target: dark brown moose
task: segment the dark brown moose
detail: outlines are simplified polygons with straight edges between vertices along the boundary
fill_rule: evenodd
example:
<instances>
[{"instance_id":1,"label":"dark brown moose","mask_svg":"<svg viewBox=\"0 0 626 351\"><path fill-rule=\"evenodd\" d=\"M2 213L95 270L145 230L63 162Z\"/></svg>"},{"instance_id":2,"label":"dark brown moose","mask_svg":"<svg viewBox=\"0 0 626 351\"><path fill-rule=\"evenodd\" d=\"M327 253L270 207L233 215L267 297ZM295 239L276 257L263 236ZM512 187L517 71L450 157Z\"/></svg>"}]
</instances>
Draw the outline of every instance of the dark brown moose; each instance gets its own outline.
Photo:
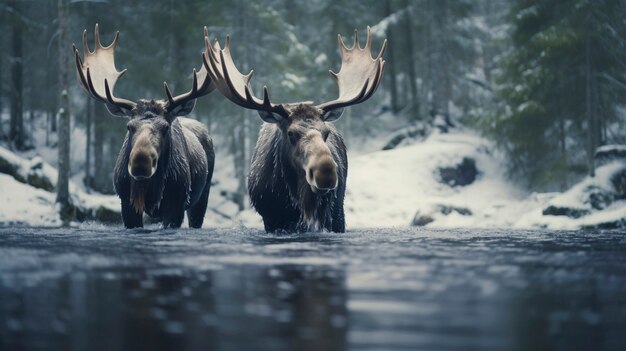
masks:
<instances>
[{"instance_id":1,"label":"dark brown moose","mask_svg":"<svg viewBox=\"0 0 626 351\"><path fill-rule=\"evenodd\" d=\"M112 115L128 118L128 131L120 151L114 171L114 183L116 192L121 200L122 219L126 228L143 227L143 212L163 222L164 227L180 228L187 210L189 226L198 228L202 226L209 196L215 158L212 140L206 128L199 121L178 117L192 113L197 98L211 92L215 87L203 66L199 72L193 71L193 85L191 91L174 97L165 82L166 100L149 100L141 99L133 101L114 96L114 89L117 81L126 71L117 72L114 62L114 55L119 36L118 31L112 43L105 48L100 41L99 31L97 23L95 29L95 50L90 52L87 42L87 30L83 34L83 60L75 46L73 48L80 85L95 99L105 103L107 108Z\"/></svg>"},{"instance_id":2,"label":"dark brown moose","mask_svg":"<svg viewBox=\"0 0 626 351\"><path fill-rule=\"evenodd\" d=\"M334 100L316 105L311 102L285 103L273 103L265 86L262 99L255 96L249 84L253 71L246 75L241 74L234 64L230 49L230 39L227 35L223 50L217 41L211 47L209 37L205 36L206 56L208 73L219 91L232 102L244 108L257 110L264 123L261 129L252 160L248 181L249 194L253 205L263 218L265 230L269 232L282 231L315 231L323 229L335 232L345 232L344 201L348 165L345 145L342 137L331 123L340 117L345 107L366 101L374 94L382 79L385 62L382 58L386 45L386 39L376 59L371 57L371 32L368 26L365 48L360 48L356 29L353 48L347 49L340 34L338 37L342 63L339 73L330 72L339 86L339 97Z\"/></svg>"}]
</instances>

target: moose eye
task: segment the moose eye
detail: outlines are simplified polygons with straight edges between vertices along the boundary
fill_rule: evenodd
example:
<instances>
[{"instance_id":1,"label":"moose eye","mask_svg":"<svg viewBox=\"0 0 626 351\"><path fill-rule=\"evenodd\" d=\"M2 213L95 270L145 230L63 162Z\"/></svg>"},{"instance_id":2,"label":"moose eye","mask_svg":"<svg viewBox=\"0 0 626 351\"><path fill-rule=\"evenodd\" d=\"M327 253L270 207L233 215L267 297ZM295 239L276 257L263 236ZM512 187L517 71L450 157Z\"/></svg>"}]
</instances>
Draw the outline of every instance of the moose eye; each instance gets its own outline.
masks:
<instances>
[{"instance_id":1,"label":"moose eye","mask_svg":"<svg viewBox=\"0 0 626 351\"><path fill-rule=\"evenodd\" d=\"M326 129L321 132L323 140L326 141L330 133L330 130L328 129Z\"/></svg>"},{"instance_id":2,"label":"moose eye","mask_svg":"<svg viewBox=\"0 0 626 351\"><path fill-rule=\"evenodd\" d=\"M289 139L292 144L294 144L298 141L299 137L299 134L296 132L289 130L287 133Z\"/></svg>"}]
</instances>

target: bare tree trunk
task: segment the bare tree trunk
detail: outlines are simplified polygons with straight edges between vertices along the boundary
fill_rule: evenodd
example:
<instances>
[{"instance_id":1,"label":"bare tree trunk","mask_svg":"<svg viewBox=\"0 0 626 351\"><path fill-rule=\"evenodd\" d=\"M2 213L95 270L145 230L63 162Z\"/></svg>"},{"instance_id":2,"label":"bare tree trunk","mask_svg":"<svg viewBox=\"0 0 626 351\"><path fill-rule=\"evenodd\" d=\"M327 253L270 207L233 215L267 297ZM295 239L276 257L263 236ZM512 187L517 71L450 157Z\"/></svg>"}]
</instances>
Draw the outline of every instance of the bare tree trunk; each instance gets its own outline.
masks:
<instances>
[{"instance_id":1,"label":"bare tree trunk","mask_svg":"<svg viewBox=\"0 0 626 351\"><path fill-rule=\"evenodd\" d=\"M105 107L98 103L94 105L93 148L94 168L94 178L92 182L92 187L99 192L103 192L105 178L105 170L103 166L103 161L104 155L103 151L104 137L103 132L104 128L103 124L104 120L103 112Z\"/></svg>"},{"instance_id":2,"label":"bare tree trunk","mask_svg":"<svg viewBox=\"0 0 626 351\"><path fill-rule=\"evenodd\" d=\"M244 204L246 188L245 179L245 154L243 148L243 123L239 123L234 128L232 138L232 147L233 157L235 176L237 177L238 183L234 198L234 202L237 204L239 212L245 209L245 202ZM242 122L246 117L245 115L246 111L242 109L237 117Z\"/></svg>"},{"instance_id":3,"label":"bare tree trunk","mask_svg":"<svg viewBox=\"0 0 626 351\"><path fill-rule=\"evenodd\" d=\"M405 10L404 22L405 44L408 55L407 66L410 91L409 103L411 119L416 120L420 119L419 112L420 108L419 103L419 96L417 82L417 76L415 66L416 59L414 51L412 20L412 10L407 0L402 3Z\"/></svg>"},{"instance_id":4,"label":"bare tree trunk","mask_svg":"<svg viewBox=\"0 0 626 351\"><path fill-rule=\"evenodd\" d=\"M60 215L63 225L69 225L70 221L75 217L75 210L71 202L69 191L70 163L70 103L68 81L68 65L69 61L68 56L69 48L65 46L67 41L68 13L68 7L64 0L58 0L59 46L59 80L61 91L61 95L59 115L59 119L58 165L58 170L57 195L56 202L60 204Z\"/></svg>"},{"instance_id":5,"label":"bare tree trunk","mask_svg":"<svg viewBox=\"0 0 626 351\"><path fill-rule=\"evenodd\" d=\"M11 105L10 124L9 139L12 146L19 150L24 149L23 114L23 42L22 44L23 29L21 19L17 19L19 23L13 26L12 33L12 54L11 73L12 77L11 98ZM20 11L17 2L13 2L12 6L19 16Z\"/></svg>"},{"instance_id":6,"label":"bare tree trunk","mask_svg":"<svg viewBox=\"0 0 626 351\"><path fill-rule=\"evenodd\" d=\"M424 57L423 55L424 63L423 72L424 72L420 97L421 102L420 106L421 110L421 115L426 116L431 116L431 98L430 94L432 91L432 33L433 30L432 7L431 1L428 0L423 3L420 13L420 18L424 23L425 29L422 34L423 35L422 39L424 43Z\"/></svg>"},{"instance_id":7,"label":"bare tree trunk","mask_svg":"<svg viewBox=\"0 0 626 351\"><path fill-rule=\"evenodd\" d=\"M4 110L4 104L5 90L4 86L3 73L4 55L0 55L0 140L5 140L6 136L4 129L3 118L2 118ZM0 32L0 47L6 47L4 32Z\"/></svg>"},{"instance_id":8,"label":"bare tree trunk","mask_svg":"<svg viewBox=\"0 0 626 351\"><path fill-rule=\"evenodd\" d=\"M595 151L596 147L595 134L596 123L594 115L594 111L592 105L593 102L592 91L593 80L591 48L591 37L587 34L586 43L585 69L586 81L586 117L588 125L588 159L589 175L593 177L595 176ZM586 24L588 29L590 29L590 14L588 14Z\"/></svg>"},{"instance_id":9,"label":"bare tree trunk","mask_svg":"<svg viewBox=\"0 0 626 351\"><path fill-rule=\"evenodd\" d=\"M432 60L432 70L431 74L433 83L432 97L431 114L436 115L442 115L448 124L450 124L449 117L449 103L451 95L451 86L449 60L447 49L447 45L448 35L447 31L448 21L446 0L437 0L432 2L433 8L434 26L432 32L433 44L432 51L434 56Z\"/></svg>"},{"instance_id":10,"label":"bare tree trunk","mask_svg":"<svg viewBox=\"0 0 626 351\"><path fill-rule=\"evenodd\" d=\"M386 70L388 71L387 76L389 77L391 105L391 109L393 113L397 113L399 110L398 96L397 85L396 62L394 55L394 33L393 26L395 25L390 25L386 33L387 39L390 44L387 50L387 57ZM386 0L385 5L385 17L392 15L392 11L391 0Z\"/></svg>"},{"instance_id":11,"label":"bare tree trunk","mask_svg":"<svg viewBox=\"0 0 626 351\"><path fill-rule=\"evenodd\" d=\"M85 156L86 154L85 161L85 177L84 181L86 186L89 188L91 187L91 140L92 118L92 107L93 103L91 99L87 99L86 108L85 110L86 114L86 145Z\"/></svg>"},{"instance_id":12,"label":"bare tree trunk","mask_svg":"<svg viewBox=\"0 0 626 351\"><path fill-rule=\"evenodd\" d=\"M563 164L567 166L567 162L566 137L565 123L566 123L564 116L559 116L559 137L561 156L563 160ZM560 183L561 191L565 191L568 187L567 172L564 172L562 177L560 177Z\"/></svg>"},{"instance_id":13,"label":"bare tree trunk","mask_svg":"<svg viewBox=\"0 0 626 351\"><path fill-rule=\"evenodd\" d=\"M246 205L245 201L247 192L246 175L246 171L247 159L246 154L247 120L248 116L245 115L249 112L242 109L238 116L239 122L233 134L233 150L236 175L238 180L238 184L236 192L235 201L238 205L239 211L243 211L245 209ZM249 37L246 33L246 24L245 16L241 16L238 24L241 29L241 35L243 43L248 43ZM246 49L249 45L244 45L240 48L244 51L240 53L247 58L249 51ZM245 3L237 2L242 12L246 11ZM247 67L244 66L244 71L247 71Z\"/></svg>"}]
</instances>

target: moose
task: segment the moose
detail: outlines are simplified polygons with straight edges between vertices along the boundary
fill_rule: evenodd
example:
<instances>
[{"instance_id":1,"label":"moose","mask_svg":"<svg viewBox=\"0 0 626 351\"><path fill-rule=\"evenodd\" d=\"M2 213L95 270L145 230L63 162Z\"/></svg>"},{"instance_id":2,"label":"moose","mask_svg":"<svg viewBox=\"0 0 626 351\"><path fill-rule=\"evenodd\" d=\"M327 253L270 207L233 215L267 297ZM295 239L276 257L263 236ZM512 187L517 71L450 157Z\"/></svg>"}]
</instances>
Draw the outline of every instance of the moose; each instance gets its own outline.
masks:
<instances>
[{"instance_id":1,"label":"moose","mask_svg":"<svg viewBox=\"0 0 626 351\"><path fill-rule=\"evenodd\" d=\"M337 99L316 105L311 102L283 103L271 103L267 87L263 87L263 99L255 97L249 84L254 72L244 75L236 68L230 52L230 37L227 35L223 50L217 40L210 46L209 37L205 35L206 53L203 57L209 75L219 92L232 102L247 109L257 110L263 122L252 158L248 181L249 194L252 204L262 217L266 232L286 231L291 232L317 231L322 229L334 232L345 232L344 200L348 167L346 148L342 136L330 122L339 119L345 107L364 102L374 94L382 79L385 62L382 57L387 43L386 39L377 57L373 59L371 55L372 40L369 26L365 47L359 47L358 33L355 29L353 46L348 50L339 34L338 39L342 62L339 73L330 72L337 82L340 94Z\"/></svg>"},{"instance_id":2,"label":"moose","mask_svg":"<svg viewBox=\"0 0 626 351\"><path fill-rule=\"evenodd\" d=\"M179 228L187 211L189 227L198 228L203 225L211 184L215 157L212 139L204 125L195 120L176 117L185 116L192 112L197 98L213 91L215 87L204 66L197 72L193 69L193 85L190 91L174 97L165 81L164 86L167 99L159 100L138 99L134 101L114 96L114 89L117 81L126 71L117 72L114 61L115 49L119 39L119 31L109 46L105 47L101 45L98 24L95 25L95 50L90 51L87 41L87 30L83 32L83 60L79 55L77 47L73 46L79 83L92 98L105 103L109 112L115 116L128 118L127 132L114 169L114 188L121 201L121 210L123 222L126 228L143 227L143 212L162 222L165 228Z\"/></svg>"}]
</instances>

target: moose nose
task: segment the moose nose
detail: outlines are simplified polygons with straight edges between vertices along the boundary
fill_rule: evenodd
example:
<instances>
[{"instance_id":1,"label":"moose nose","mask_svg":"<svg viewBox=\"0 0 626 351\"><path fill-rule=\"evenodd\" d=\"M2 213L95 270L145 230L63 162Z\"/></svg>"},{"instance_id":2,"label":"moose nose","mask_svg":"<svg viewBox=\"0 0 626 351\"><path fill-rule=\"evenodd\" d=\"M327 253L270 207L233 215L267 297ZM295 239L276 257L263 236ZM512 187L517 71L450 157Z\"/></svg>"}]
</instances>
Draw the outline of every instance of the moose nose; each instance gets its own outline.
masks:
<instances>
[{"instance_id":1,"label":"moose nose","mask_svg":"<svg viewBox=\"0 0 626 351\"><path fill-rule=\"evenodd\" d=\"M156 155L151 155L147 153L139 153L132 155L131 160L129 163L129 172L132 177L138 180L150 178L156 170L157 159Z\"/></svg>"},{"instance_id":2,"label":"moose nose","mask_svg":"<svg viewBox=\"0 0 626 351\"><path fill-rule=\"evenodd\" d=\"M313 185L320 190L332 190L336 188L338 183L337 179L337 166L335 162L332 158L329 157L322 160L316 165L311 168L310 171L312 174Z\"/></svg>"}]
</instances>

